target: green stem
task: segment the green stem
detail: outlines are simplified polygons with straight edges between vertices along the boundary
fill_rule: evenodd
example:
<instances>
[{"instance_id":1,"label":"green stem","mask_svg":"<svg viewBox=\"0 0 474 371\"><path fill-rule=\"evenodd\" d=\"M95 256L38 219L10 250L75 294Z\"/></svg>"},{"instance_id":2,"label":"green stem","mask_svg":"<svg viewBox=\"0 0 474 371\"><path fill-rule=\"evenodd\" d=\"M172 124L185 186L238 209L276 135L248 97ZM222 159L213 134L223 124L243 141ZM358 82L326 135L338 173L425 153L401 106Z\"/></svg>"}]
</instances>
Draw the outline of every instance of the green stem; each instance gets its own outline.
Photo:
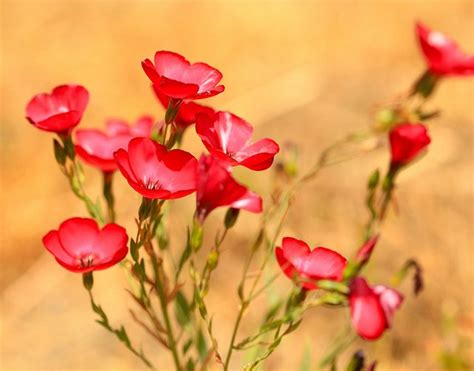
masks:
<instances>
[{"instance_id":1,"label":"green stem","mask_svg":"<svg viewBox=\"0 0 474 371\"><path fill-rule=\"evenodd\" d=\"M242 302L240 308L233 330L232 335L230 342L229 347L225 361L224 366L224 370L227 371L229 367L230 362L232 353L234 348L234 344L236 339L237 333L246 308L249 304L246 302Z\"/></svg>"},{"instance_id":2,"label":"green stem","mask_svg":"<svg viewBox=\"0 0 474 371\"><path fill-rule=\"evenodd\" d=\"M113 193L113 178L114 172L103 172L103 195L105 200L107 204L108 216L108 222L114 223L116 218L115 209L114 210L115 199Z\"/></svg>"},{"instance_id":3,"label":"green stem","mask_svg":"<svg viewBox=\"0 0 474 371\"><path fill-rule=\"evenodd\" d=\"M173 358L175 365L177 371L182 370L177 349L177 346L173 330L169 316L168 307L168 301L164 286L161 277L164 273L155 256L153 254L152 258L152 262L155 273L155 287L157 291L159 298L161 308L165 324L168 342L169 347L172 353Z\"/></svg>"},{"instance_id":4,"label":"green stem","mask_svg":"<svg viewBox=\"0 0 474 371\"><path fill-rule=\"evenodd\" d=\"M102 307L95 302L92 294L92 290L88 288L88 292L92 309L96 313L100 316L100 320L96 320L102 327L115 335L132 353L143 361L149 369L154 369L153 365L147 358L144 354L142 350L137 350L132 344L124 327L120 325L120 328L116 329L111 326L109 322L108 318Z\"/></svg>"}]
</instances>

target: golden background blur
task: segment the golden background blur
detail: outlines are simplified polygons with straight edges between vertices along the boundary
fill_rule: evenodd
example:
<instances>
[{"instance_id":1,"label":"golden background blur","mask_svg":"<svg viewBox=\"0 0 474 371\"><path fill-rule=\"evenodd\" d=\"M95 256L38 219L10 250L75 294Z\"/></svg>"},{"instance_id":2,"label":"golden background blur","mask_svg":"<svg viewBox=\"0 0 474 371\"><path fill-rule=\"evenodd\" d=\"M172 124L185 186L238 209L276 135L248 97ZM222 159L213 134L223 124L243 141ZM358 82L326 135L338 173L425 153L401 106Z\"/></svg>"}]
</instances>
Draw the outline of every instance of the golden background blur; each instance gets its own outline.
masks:
<instances>
[{"instance_id":1,"label":"golden background blur","mask_svg":"<svg viewBox=\"0 0 474 371\"><path fill-rule=\"evenodd\" d=\"M81 204L73 197L53 158L50 134L33 129L24 118L24 107L32 95L72 81L88 88L92 97L81 126L101 127L106 117L121 117L132 121L141 114L163 115L139 62L160 49L176 51L192 61L204 61L222 70L226 92L204 103L234 112L256 126L256 136L271 136L281 143L289 140L301 146L302 167L308 167L322 149L349 132L369 126L372 107L407 89L425 67L412 31L416 19L455 38L466 52L474 53L474 1L375 1L250 1L2 0L1 45L1 247L0 288L2 292L1 339L1 364L3 369L101 369L141 368L141 364L118 342L96 324L79 277L62 269L42 247L41 237L67 217L87 215ZM423 263L427 289L416 299L410 294L408 281L402 288L408 297L395 321L395 327L377 343L356 342L353 349L366 349L369 359L379 359L380 370L442 370L441 356L473 360L473 301L473 109L474 79L450 79L443 82L428 106L444 111L431 128L433 142L427 157L400 177L397 197L401 212L389 215L369 272L373 282L384 282L411 256ZM364 204L366 178L375 167L385 168L388 154L382 150L325 170L297 197L283 234L303 239L313 246L323 245L349 255L357 245L367 216ZM209 297L218 339L224 350L237 309L236 284L257 217L242 213L213 279L213 292ZM288 337L266 363L266 370L297 370L306 348L310 351L313 364L324 354L332 338L344 327L345 311L321 309L310 312L300 329ZM161 370L170 368L171 360L130 323L122 273L118 267L96 275L97 298L110 315L112 323L127 323L133 341L138 344L143 339L144 350ZM131 229L139 199L117 175L118 222ZM181 249L185 224L191 220L192 198L177 202L170 219L173 227L172 248ZM242 170L238 176L253 188L266 193L268 173L251 174ZM255 305L248 315L240 336L249 332L259 317L261 305ZM86 169L91 193L98 192L99 174L91 168ZM203 148L190 130L184 146L197 154ZM216 212L210 219L209 239L224 214ZM283 278L275 286L285 293L292 283ZM235 367L245 362L245 353L237 356Z\"/></svg>"}]
</instances>

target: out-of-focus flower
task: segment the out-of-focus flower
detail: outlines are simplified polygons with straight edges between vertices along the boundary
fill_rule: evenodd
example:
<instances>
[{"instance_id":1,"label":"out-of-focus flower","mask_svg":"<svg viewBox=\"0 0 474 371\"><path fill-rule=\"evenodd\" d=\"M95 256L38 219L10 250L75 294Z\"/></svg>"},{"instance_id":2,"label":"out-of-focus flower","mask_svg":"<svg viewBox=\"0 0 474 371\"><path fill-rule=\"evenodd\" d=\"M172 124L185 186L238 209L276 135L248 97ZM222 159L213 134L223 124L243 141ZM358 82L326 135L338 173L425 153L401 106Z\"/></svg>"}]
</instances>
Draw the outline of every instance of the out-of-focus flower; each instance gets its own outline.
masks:
<instances>
[{"instance_id":1,"label":"out-of-focus flower","mask_svg":"<svg viewBox=\"0 0 474 371\"><path fill-rule=\"evenodd\" d=\"M174 121L180 130L185 130L189 126L196 122L196 115L199 113L205 113L209 115L213 115L215 111L210 107L196 103L192 101L184 101L180 103L178 111ZM154 91L156 96L165 109L168 108L169 102L169 97L162 93L156 85L152 85Z\"/></svg>"},{"instance_id":2,"label":"out-of-focus flower","mask_svg":"<svg viewBox=\"0 0 474 371\"><path fill-rule=\"evenodd\" d=\"M347 260L340 254L324 247L317 247L311 251L310 247L303 241L289 237L285 237L282 242L282 246L275 249L276 258L285 275L301 284L302 287L308 290L318 289L314 281L326 279L340 281L344 270L347 264Z\"/></svg>"},{"instance_id":3,"label":"out-of-focus flower","mask_svg":"<svg viewBox=\"0 0 474 371\"><path fill-rule=\"evenodd\" d=\"M416 33L423 53L426 59L429 69L434 75L443 76L462 76L474 74L474 55L467 55L461 51L456 42L447 37L443 34L437 31L433 31L418 21L416 25Z\"/></svg>"},{"instance_id":4,"label":"out-of-focus flower","mask_svg":"<svg viewBox=\"0 0 474 371\"><path fill-rule=\"evenodd\" d=\"M84 87L77 85L62 85L53 89L51 93L42 93L35 96L30 100L26 107L26 117L29 122L36 127L42 130L67 135L81 120L89 100L89 93Z\"/></svg>"},{"instance_id":5,"label":"out-of-focus flower","mask_svg":"<svg viewBox=\"0 0 474 371\"><path fill-rule=\"evenodd\" d=\"M133 138L128 145L128 150L120 149L114 154L119 169L130 185L133 188L144 197L152 199L173 199L180 198L192 193L196 190L196 175L198 162L190 153L177 149L168 151L166 147L148 138Z\"/></svg>"},{"instance_id":6,"label":"out-of-focus flower","mask_svg":"<svg viewBox=\"0 0 474 371\"><path fill-rule=\"evenodd\" d=\"M390 328L395 311L399 308L403 301L403 296L396 290L380 285L371 287L363 277L355 277L351 282L350 287L349 300L352 324L359 336L367 340L374 340L379 338L386 329Z\"/></svg>"},{"instance_id":7,"label":"out-of-focus flower","mask_svg":"<svg viewBox=\"0 0 474 371\"><path fill-rule=\"evenodd\" d=\"M369 260L371 256L379 237L379 235L377 234L365 242L359 249L356 254L355 259L355 260L359 266L362 266L366 264Z\"/></svg>"},{"instance_id":8,"label":"out-of-focus flower","mask_svg":"<svg viewBox=\"0 0 474 371\"><path fill-rule=\"evenodd\" d=\"M231 172L228 166L212 156L202 155L199 161L196 198L197 204L197 216L202 223L209 213L217 207L225 206L236 209L244 209L251 212L258 213L262 211L262 200L260 196L249 190L244 186L235 181L231 175Z\"/></svg>"},{"instance_id":9,"label":"out-of-focus flower","mask_svg":"<svg viewBox=\"0 0 474 371\"><path fill-rule=\"evenodd\" d=\"M65 221L59 226L58 230L52 230L43 237L43 243L46 248L56 259L65 268L73 272L83 273L105 269L118 263L127 255L128 249L127 245L128 237L125 229L117 224L107 224L101 230L95 220L88 218L72 218Z\"/></svg>"},{"instance_id":10,"label":"out-of-focus flower","mask_svg":"<svg viewBox=\"0 0 474 371\"><path fill-rule=\"evenodd\" d=\"M271 139L265 138L251 144L249 142L253 132L252 126L242 119L228 112L219 111L213 115L209 115L200 113L196 117L196 130L202 141L211 154L233 166L241 165L253 170L264 170L268 168L272 165L275 156L279 151L279 147L277 143Z\"/></svg>"},{"instance_id":11,"label":"out-of-focus flower","mask_svg":"<svg viewBox=\"0 0 474 371\"><path fill-rule=\"evenodd\" d=\"M148 59L142 61L142 66L144 71L158 90L163 94L170 98L179 99L200 99L210 97L218 94L224 91L224 86L218 84L222 78L221 72L205 63L200 62L192 64L182 56L176 53L168 51L156 51L154 59L154 63Z\"/></svg>"},{"instance_id":12,"label":"out-of-focus flower","mask_svg":"<svg viewBox=\"0 0 474 371\"><path fill-rule=\"evenodd\" d=\"M428 146L431 140L424 125L420 124L415 124L405 123L395 126L390 132L389 137L391 148L391 161L392 167L399 167L407 164L413 160L423 150Z\"/></svg>"},{"instance_id":13,"label":"out-of-focus flower","mask_svg":"<svg viewBox=\"0 0 474 371\"><path fill-rule=\"evenodd\" d=\"M138 119L134 125L129 125L126 121L113 119L107 121L105 131L94 129L84 129L76 131L75 140L75 148L77 153L85 162L106 172L111 172L117 170L117 164L114 158L114 153L119 149L126 149L130 140L136 137L149 137L153 126L153 118L149 116L143 116Z\"/></svg>"}]
</instances>

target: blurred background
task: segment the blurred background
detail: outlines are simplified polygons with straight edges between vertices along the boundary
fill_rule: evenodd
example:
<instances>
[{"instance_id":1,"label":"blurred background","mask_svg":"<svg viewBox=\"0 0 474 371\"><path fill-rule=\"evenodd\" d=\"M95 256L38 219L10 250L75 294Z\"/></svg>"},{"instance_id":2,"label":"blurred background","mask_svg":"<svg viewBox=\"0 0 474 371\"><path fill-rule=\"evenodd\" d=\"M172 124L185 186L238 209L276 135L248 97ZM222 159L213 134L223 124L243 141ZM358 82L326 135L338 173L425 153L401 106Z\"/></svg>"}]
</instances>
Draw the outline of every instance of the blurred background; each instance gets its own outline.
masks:
<instances>
[{"instance_id":1,"label":"blurred background","mask_svg":"<svg viewBox=\"0 0 474 371\"><path fill-rule=\"evenodd\" d=\"M456 39L466 52L474 53L474 1L417 0L251 1L2 0L1 5L1 209L1 368L6 369L135 369L143 366L95 322L80 277L62 269L43 248L40 237L68 217L87 215L82 205L74 198L54 160L50 134L36 130L24 119L24 106L33 95L71 81L86 86L92 96L81 127L101 127L108 116L134 120L141 114L163 115L139 62L162 49L179 52L192 61L204 61L222 70L226 92L203 103L239 114L256 127L256 137L269 136L281 143L291 141L300 147L301 168L309 168L321 150L350 132L370 126L373 107L406 90L425 67L414 37L414 22L418 19ZM401 287L408 297L395 320L395 326L379 343L355 342L353 349L361 349L384 370L409 370L468 369L473 357L474 306L473 301L473 159L474 79L444 80L428 106L444 111L430 128L433 142L427 157L401 175L397 192L399 214L390 213L369 272L371 281L384 283L410 256L423 265L427 288L417 299L411 295L409 281ZM376 166L384 169L389 157L383 149L325 170L298 194L283 233L303 239L313 246L323 245L349 255L358 246L367 214L364 204L366 178ZM236 285L258 218L243 212L229 237L221 265L215 273L209 298L216 334L225 349L238 307ZM289 336L265 364L266 370L296 370L304 359L315 366L347 321L345 311L321 309L310 312L298 331ZM129 321L124 275L118 267L96 274L96 295L114 323L126 323L133 341L142 344L159 369L170 369L172 360ZM139 198L118 174L117 179L118 221L132 231ZM191 220L193 198L176 202L171 211L172 249L181 250L186 225ZM252 188L267 195L270 172L254 174L242 170L237 175ZM262 313L260 304L248 312L240 337L251 332ZM196 154L204 149L191 129L185 139L185 147ZM96 195L100 180L96 170L87 168L89 193ZM218 211L209 219L209 241L222 221L223 213ZM292 282L283 278L273 287L275 292L289 292ZM236 355L235 369L249 357L245 353Z\"/></svg>"}]
</instances>

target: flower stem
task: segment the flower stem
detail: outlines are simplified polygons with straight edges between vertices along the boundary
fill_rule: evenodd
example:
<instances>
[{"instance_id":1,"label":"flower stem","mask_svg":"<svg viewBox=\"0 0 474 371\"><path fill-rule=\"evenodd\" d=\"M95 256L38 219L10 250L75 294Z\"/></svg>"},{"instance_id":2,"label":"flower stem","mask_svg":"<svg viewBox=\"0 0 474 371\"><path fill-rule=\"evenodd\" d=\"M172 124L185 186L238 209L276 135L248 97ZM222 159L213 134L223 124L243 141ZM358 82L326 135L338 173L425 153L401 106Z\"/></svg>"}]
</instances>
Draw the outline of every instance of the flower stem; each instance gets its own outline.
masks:
<instances>
[{"instance_id":1,"label":"flower stem","mask_svg":"<svg viewBox=\"0 0 474 371\"><path fill-rule=\"evenodd\" d=\"M114 172L103 172L103 195L105 200L107 204L108 216L108 222L114 223L116 216L114 208L115 200L113 193L113 178Z\"/></svg>"}]
</instances>

